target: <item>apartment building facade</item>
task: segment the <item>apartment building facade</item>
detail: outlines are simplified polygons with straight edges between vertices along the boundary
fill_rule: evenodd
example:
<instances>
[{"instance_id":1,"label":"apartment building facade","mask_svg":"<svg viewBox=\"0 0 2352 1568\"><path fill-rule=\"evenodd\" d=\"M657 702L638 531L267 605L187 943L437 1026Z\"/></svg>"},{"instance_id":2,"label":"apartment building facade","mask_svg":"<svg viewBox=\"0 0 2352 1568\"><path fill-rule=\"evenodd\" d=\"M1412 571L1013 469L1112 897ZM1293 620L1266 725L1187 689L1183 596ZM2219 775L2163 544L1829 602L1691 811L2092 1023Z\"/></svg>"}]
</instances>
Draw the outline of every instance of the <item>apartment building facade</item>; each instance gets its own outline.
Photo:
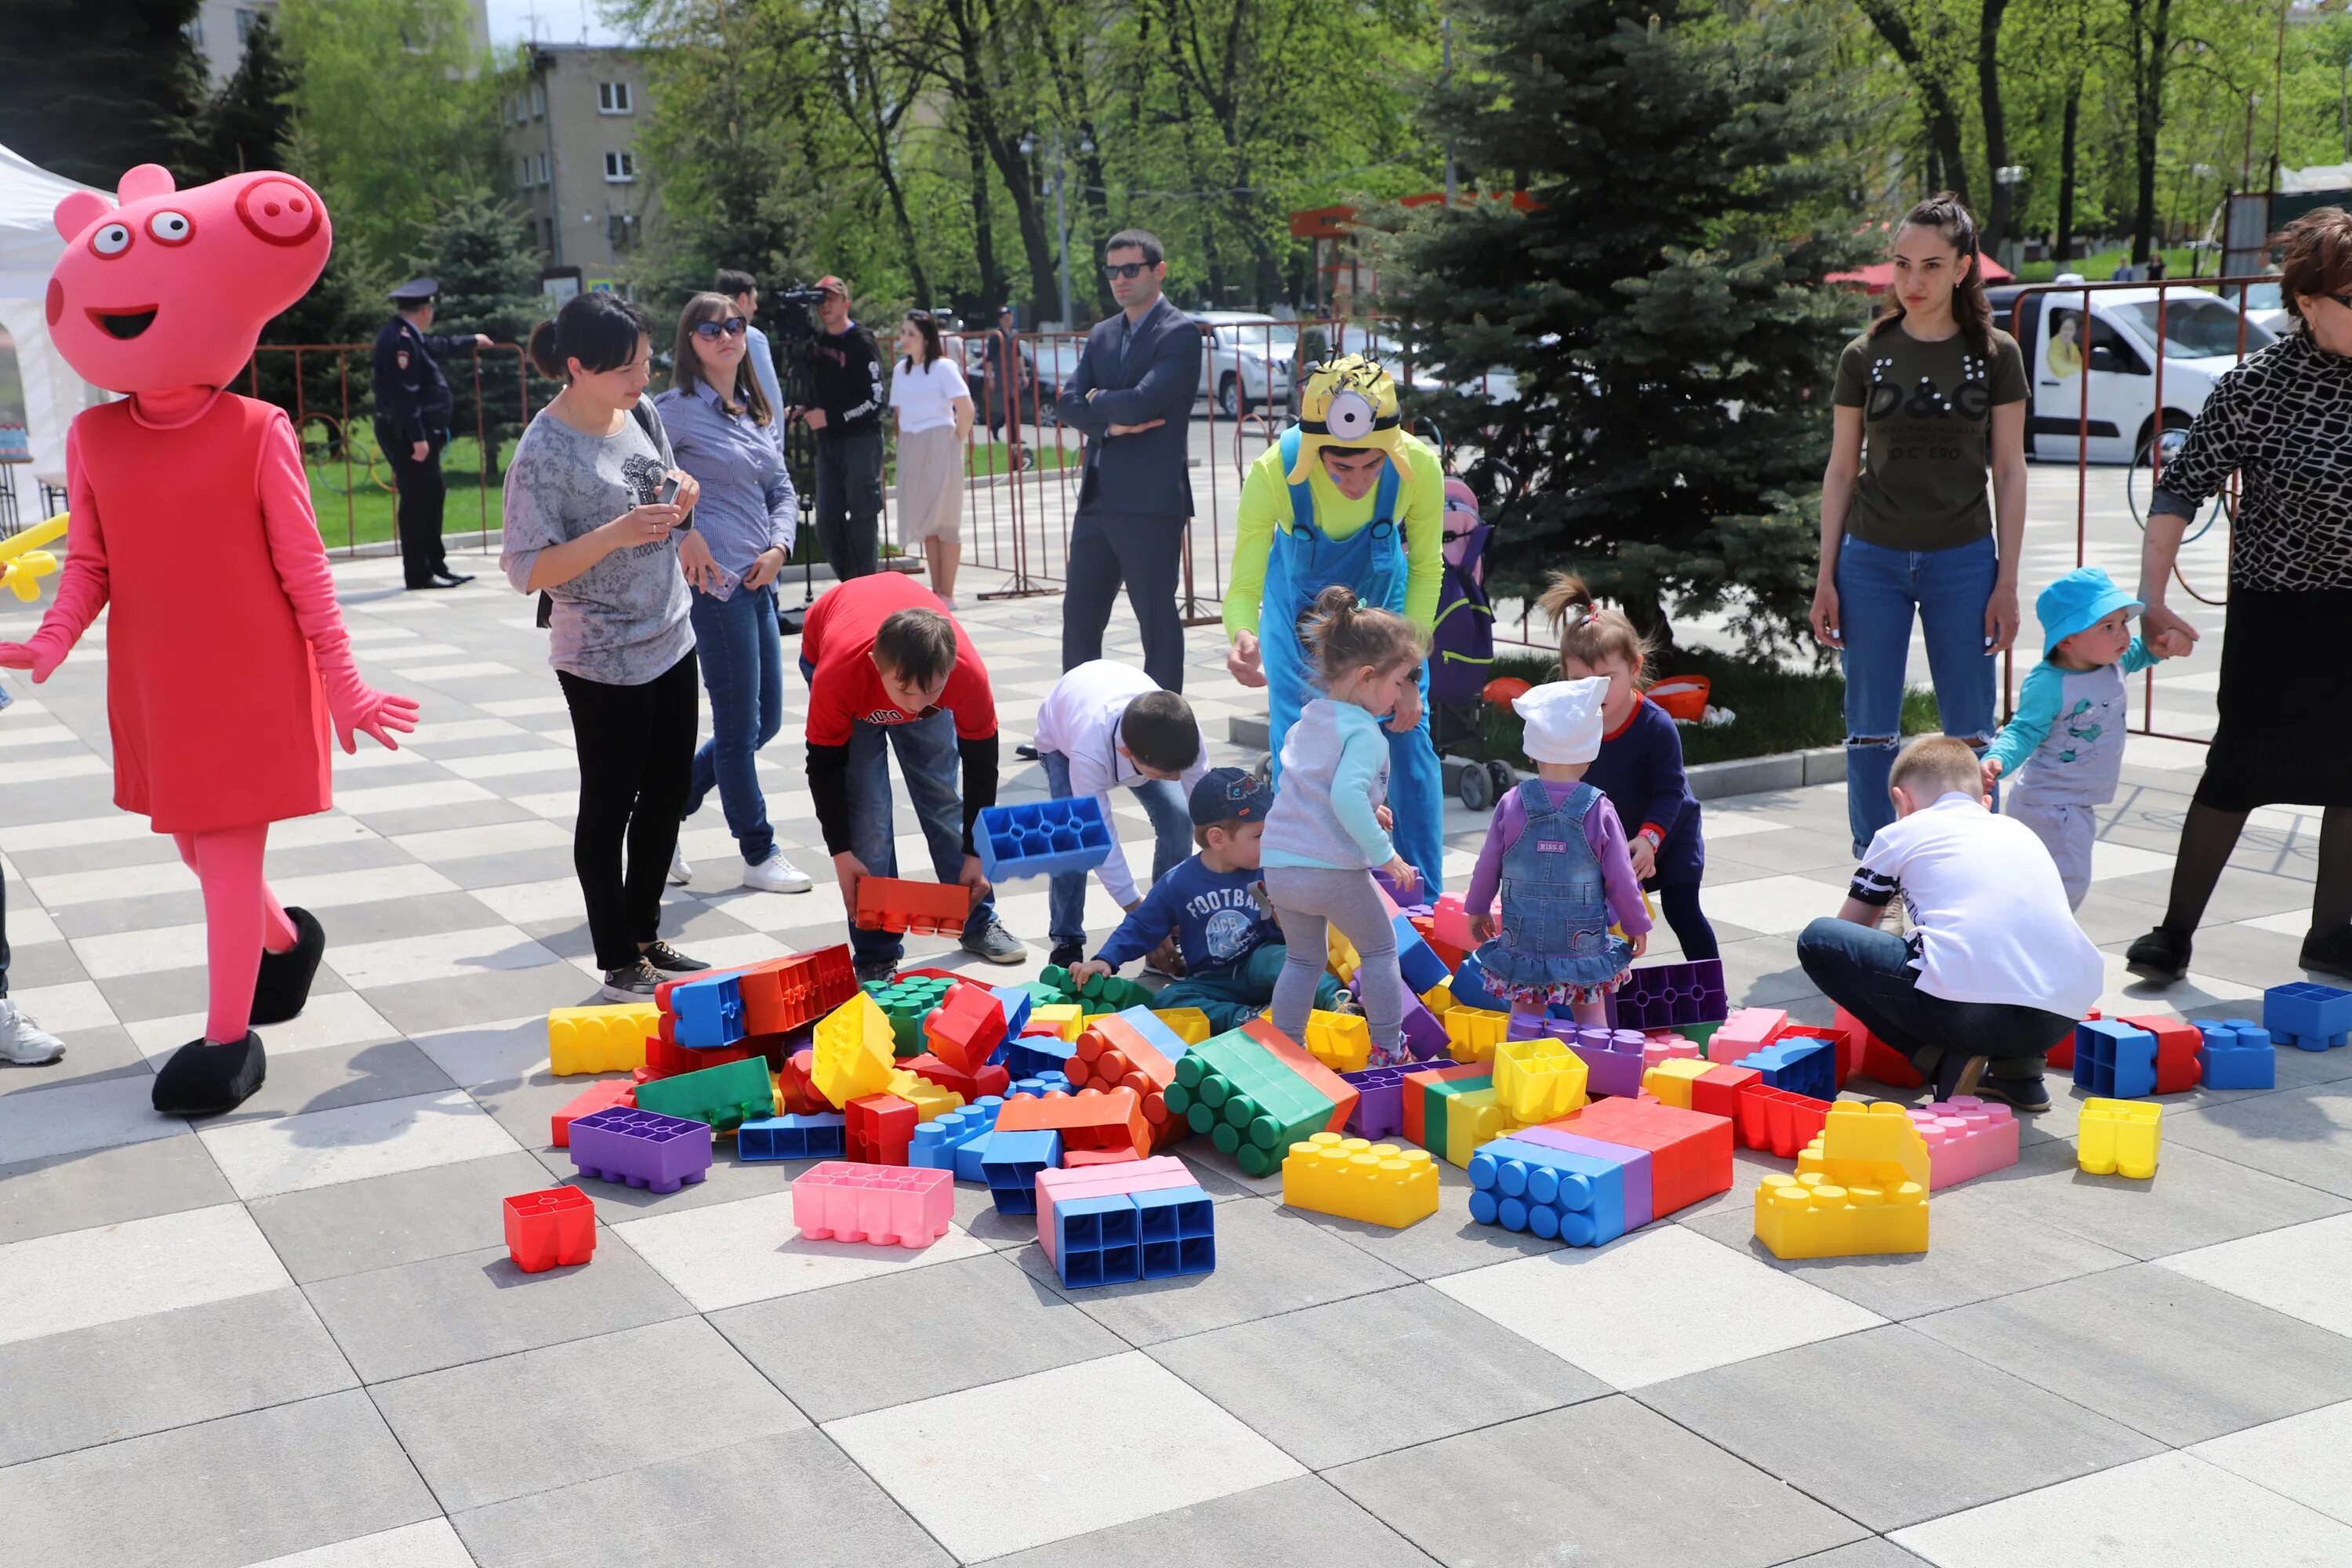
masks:
<instances>
[{"instance_id":1,"label":"apartment building facade","mask_svg":"<svg viewBox=\"0 0 2352 1568\"><path fill-rule=\"evenodd\" d=\"M647 111L646 81L640 50L597 45L533 44L524 68L500 98L501 140L519 202L544 258L547 275L556 291L615 286L659 219L658 197L639 159L635 136Z\"/></svg>"}]
</instances>

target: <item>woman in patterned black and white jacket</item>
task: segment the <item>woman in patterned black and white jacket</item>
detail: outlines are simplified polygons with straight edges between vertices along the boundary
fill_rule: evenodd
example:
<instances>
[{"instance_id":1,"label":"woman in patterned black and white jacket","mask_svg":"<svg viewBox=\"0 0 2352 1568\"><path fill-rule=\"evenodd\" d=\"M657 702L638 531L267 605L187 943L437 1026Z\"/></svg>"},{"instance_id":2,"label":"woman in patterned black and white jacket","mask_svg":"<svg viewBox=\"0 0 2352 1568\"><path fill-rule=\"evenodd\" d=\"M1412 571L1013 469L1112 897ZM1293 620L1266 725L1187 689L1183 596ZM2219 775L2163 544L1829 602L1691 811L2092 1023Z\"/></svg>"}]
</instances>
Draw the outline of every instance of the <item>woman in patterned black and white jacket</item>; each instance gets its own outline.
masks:
<instances>
[{"instance_id":1,"label":"woman in patterned black and white jacket","mask_svg":"<svg viewBox=\"0 0 2352 1568\"><path fill-rule=\"evenodd\" d=\"M2250 811L2263 805L2293 804L2324 808L2311 926L2299 955L2304 968L2352 976L2352 685L2342 673L2343 628L2352 621L2352 214L2323 206L2293 223L2274 242L2283 247L2282 293L2300 326L2221 377L2178 457L2163 466L2147 528L2138 596L2144 601L2143 636L2177 628L2193 639L2197 630L2165 604L2179 546L2189 521L2235 471L2242 486L2232 532L2216 732L2185 823L2165 921L2127 950L2131 970L2168 984L2188 970L2191 937Z\"/></svg>"}]
</instances>

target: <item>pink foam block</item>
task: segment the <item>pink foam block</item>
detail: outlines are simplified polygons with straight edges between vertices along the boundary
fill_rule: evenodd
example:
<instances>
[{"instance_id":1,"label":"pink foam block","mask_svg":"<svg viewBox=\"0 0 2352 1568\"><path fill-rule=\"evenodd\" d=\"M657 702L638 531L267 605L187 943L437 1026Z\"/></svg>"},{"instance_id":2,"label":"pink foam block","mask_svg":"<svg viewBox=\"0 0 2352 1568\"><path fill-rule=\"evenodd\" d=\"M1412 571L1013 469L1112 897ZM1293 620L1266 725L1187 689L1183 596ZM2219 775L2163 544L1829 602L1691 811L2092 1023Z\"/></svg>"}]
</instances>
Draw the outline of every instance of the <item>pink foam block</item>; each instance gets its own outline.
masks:
<instances>
[{"instance_id":1,"label":"pink foam block","mask_svg":"<svg viewBox=\"0 0 2352 1568\"><path fill-rule=\"evenodd\" d=\"M1478 945L1471 937L1467 915L1462 896L1457 894L1442 895L1434 906L1433 933L1437 942L1465 952L1474 950Z\"/></svg>"},{"instance_id":2,"label":"pink foam block","mask_svg":"<svg viewBox=\"0 0 2352 1568\"><path fill-rule=\"evenodd\" d=\"M1643 1072L1668 1059L1699 1059L1705 1056L1700 1047L1680 1034L1669 1031L1652 1032L1644 1037L1643 1053Z\"/></svg>"},{"instance_id":3,"label":"pink foam block","mask_svg":"<svg viewBox=\"0 0 2352 1568\"><path fill-rule=\"evenodd\" d=\"M1197 1185L1197 1179L1179 1158L1166 1155L1108 1165L1041 1170L1036 1178L1036 1198L1039 1241L1049 1260L1056 1262L1055 1204L1081 1198Z\"/></svg>"},{"instance_id":4,"label":"pink foam block","mask_svg":"<svg viewBox=\"0 0 2352 1568\"><path fill-rule=\"evenodd\" d=\"M2020 1126L2009 1106L1985 1101L1971 1096L1956 1096L1951 1101L1933 1103L1907 1113L1926 1141L1930 1159L1931 1192L2018 1163Z\"/></svg>"},{"instance_id":5,"label":"pink foam block","mask_svg":"<svg viewBox=\"0 0 2352 1568\"><path fill-rule=\"evenodd\" d=\"M1752 1007L1733 1011L1708 1040L1706 1055L1708 1060L1724 1065L1735 1064L1771 1043L1788 1026L1786 1010Z\"/></svg>"},{"instance_id":6,"label":"pink foam block","mask_svg":"<svg viewBox=\"0 0 2352 1568\"><path fill-rule=\"evenodd\" d=\"M798 1177L793 1184L794 1222L803 1238L923 1247L947 1232L953 1212L953 1173L924 1167L887 1166L842 1162L824 1162Z\"/></svg>"}]
</instances>

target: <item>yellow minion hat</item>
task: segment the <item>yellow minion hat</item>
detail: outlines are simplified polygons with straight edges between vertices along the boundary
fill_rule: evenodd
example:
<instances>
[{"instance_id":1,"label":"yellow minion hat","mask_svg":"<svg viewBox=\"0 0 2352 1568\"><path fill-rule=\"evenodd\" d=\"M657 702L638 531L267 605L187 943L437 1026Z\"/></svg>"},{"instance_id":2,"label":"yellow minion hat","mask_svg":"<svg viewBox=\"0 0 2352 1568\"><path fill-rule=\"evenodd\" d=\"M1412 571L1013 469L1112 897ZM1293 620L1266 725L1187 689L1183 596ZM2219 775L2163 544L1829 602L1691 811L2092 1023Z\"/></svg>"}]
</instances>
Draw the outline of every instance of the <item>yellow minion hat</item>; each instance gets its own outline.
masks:
<instances>
[{"instance_id":1,"label":"yellow minion hat","mask_svg":"<svg viewBox=\"0 0 2352 1568\"><path fill-rule=\"evenodd\" d=\"M1349 354L1311 367L1302 393L1297 458L1286 477L1290 484L1303 483L1316 464L1315 452L1325 447L1380 449L1386 452L1401 480L1410 479L1410 460L1402 443L1402 430L1396 387L1387 370L1363 355Z\"/></svg>"}]
</instances>

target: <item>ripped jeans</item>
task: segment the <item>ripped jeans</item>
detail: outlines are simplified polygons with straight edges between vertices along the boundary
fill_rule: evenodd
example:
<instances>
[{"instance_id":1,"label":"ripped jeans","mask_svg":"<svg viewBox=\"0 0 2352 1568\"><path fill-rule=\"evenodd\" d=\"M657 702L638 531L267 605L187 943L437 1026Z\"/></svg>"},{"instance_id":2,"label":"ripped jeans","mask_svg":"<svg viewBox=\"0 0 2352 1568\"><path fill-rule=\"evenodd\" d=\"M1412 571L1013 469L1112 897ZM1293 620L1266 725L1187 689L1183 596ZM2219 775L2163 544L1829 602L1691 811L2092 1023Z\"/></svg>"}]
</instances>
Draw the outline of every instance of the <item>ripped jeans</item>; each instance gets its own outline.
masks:
<instances>
[{"instance_id":1,"label":"ripped jeans","mask_svg":"<svg viewBox=\"0 0 2352 1568\"><path fill-rule=\"evenodd\" d=\"M1994 736L1997 659L1985 651L1984 616L1997 577L1997 553L1990 535L1969 544L1938 551L1908 552L1875 545L1850 536L1842 541L1835 570L1843 655L1849 817L1855 855L1860 858L1877 831L1895 818L1887 786L1892 764L1901 742L1901 711L1915 610L1922 633L1944 733L1965 740L1981 753Z\"/></svg>"}]
</instances>

